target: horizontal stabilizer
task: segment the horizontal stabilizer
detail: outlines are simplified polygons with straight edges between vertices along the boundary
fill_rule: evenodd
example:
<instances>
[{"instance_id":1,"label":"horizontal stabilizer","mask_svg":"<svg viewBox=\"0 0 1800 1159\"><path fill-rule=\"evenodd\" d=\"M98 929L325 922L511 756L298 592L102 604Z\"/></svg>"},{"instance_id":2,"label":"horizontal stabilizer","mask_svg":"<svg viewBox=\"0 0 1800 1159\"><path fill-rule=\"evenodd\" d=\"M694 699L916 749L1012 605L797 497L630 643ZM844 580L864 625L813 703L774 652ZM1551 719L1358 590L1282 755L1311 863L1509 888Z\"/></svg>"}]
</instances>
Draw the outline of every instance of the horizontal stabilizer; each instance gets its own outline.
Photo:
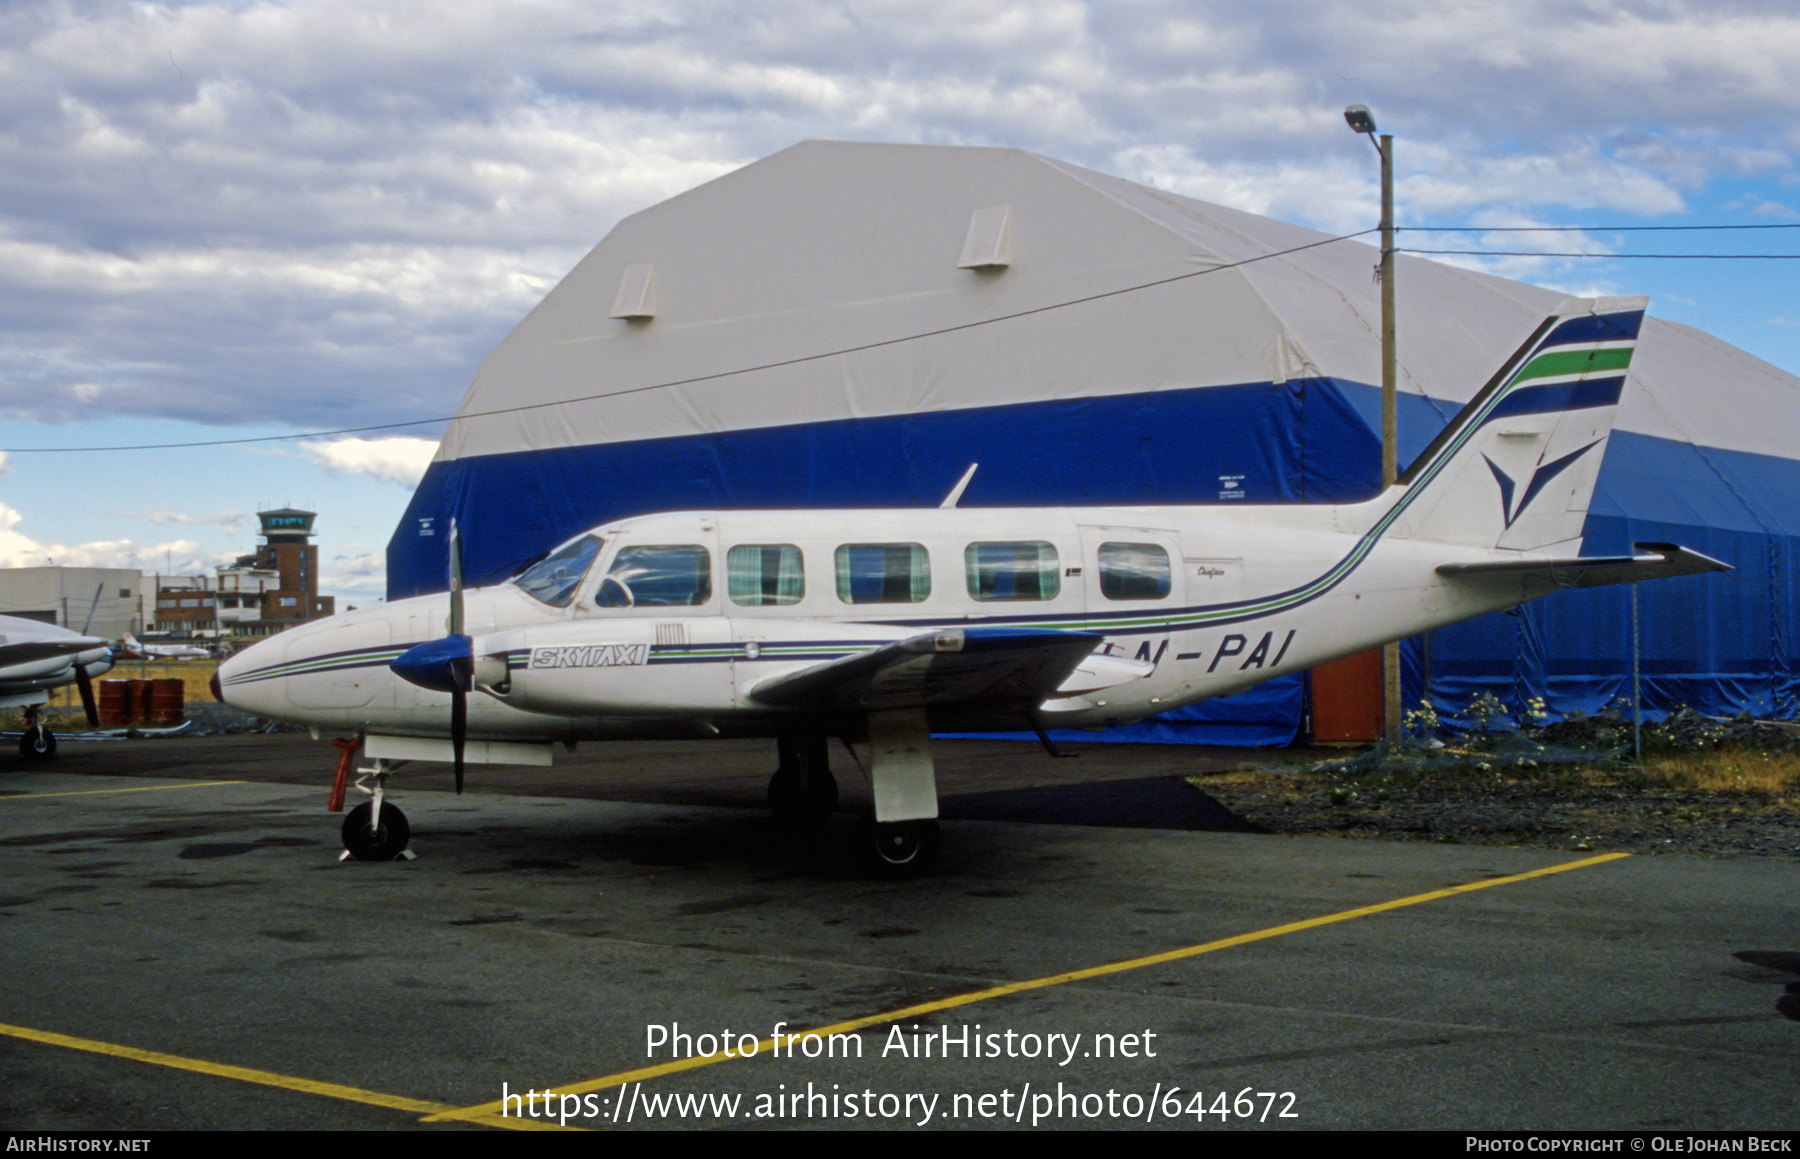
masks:
<instances>
[{"instance_id":1,"label":"horizontal stabilizer","mask_svg":"<svg viewBox=\"0 0 1800 1159\"><path fill-rule=\"evenodd\" d=\"M1477 579L1494 578L1538 580L1551 589L1597 587L1615 584L1732 570L1730 565L1677 545L1656 543L1640 543L1633 546L1645 554L1632 556L1573 558L1556 560L1534 559L1472 563L1452 563L1439 566L1437 572L1448 577Z\"/></svg>"},{"instance_id":2,"label":"horizontal stabilizer","mask_svg":"<svg viewBox=\"0 0 1800 1159\"><path fill-rule=\"evenodd\" d=\"M762 682L748 691L749 699L775 707L815 709L891 709L977 701L1011 701L1035 704L1052 694L1102 642L1101 636L1042 629L1012 628L962 628L925 633Z\"/></svg>"}]
</instances>

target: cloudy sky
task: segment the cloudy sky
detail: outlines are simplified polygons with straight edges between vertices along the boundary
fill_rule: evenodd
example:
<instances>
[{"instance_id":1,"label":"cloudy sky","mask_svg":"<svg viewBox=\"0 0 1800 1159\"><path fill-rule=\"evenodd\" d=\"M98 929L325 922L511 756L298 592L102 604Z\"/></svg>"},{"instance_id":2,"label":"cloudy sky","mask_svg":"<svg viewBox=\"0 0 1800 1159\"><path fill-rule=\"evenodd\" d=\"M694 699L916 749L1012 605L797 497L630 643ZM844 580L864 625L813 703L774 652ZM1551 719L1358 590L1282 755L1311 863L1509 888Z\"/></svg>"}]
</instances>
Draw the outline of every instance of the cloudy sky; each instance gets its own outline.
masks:
<instances>
[{"instance_id":1,"label":"cloudy sky","mask_svg":"<svg viewBox=\"0 0 1800 1159\"><path fill-rule=\"evenodd\" d=\"M256 509L290 504L316 509L326 589L355 604L379 597L386 540L478 361L620 217L806 138L1016 146L1179 193L1346 234L1378 220L1375 152L1343 123L1344 106L1363 102L1397 138L1399 223L1460 230L1400 236L1412 248L1573 252L1604 256L1448 258L1564 290L1652 294L1654 313L1700 326L1791 372L1800 372L1799 263L1632 255L1800 253L1800 229L1628 232L1621 227L1800 225L1800 17L1782 0L1357 0L920 0L712 3L695 0L296 0L127 3L104 0L6 0L0 25L0 565L80 564L195 573L252 548ZM1578 232L1505 233L1518 226L1583 226Z\"/></svg>"}]
</instances>

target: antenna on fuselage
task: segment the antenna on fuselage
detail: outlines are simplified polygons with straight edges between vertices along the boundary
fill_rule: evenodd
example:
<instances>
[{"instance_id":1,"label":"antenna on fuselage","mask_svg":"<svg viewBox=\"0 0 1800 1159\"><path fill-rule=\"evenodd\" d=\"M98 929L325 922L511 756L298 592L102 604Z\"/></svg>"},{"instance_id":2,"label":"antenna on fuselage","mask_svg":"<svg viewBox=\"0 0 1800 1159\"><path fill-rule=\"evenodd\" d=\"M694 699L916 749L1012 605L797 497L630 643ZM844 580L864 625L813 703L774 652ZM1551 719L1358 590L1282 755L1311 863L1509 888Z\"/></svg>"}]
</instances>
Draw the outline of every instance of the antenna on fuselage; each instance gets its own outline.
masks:
<instances>
[{"instance_id":1,"label":"antenna on fuselage","mask_svg":"<svg viewBox=\"0 0 1800 1159\"><path fill-rule=\"evenodd\" d=\"M958 482L940 505L940 509L947 509L956 507L961 497L980 464L972 462Z\"/></svg>"}]
</instances>

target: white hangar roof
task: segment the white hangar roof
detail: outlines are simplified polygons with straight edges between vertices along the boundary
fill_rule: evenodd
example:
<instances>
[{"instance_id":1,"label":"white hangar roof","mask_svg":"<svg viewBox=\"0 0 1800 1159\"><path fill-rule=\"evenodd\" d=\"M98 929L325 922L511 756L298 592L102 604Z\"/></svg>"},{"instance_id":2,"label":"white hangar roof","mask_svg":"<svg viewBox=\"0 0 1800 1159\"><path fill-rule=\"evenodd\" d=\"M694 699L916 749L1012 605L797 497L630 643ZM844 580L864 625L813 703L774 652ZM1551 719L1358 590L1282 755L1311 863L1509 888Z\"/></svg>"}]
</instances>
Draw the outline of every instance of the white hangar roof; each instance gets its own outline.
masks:
<instances>
[{"instance_id":1,"label":"white hangar roof","mask_svg":"<svg viewBox=\"0 0 1800 1159\"><path fill-rule=\"evenodd\" d=\"M622 220L483 362L438 453L438 460L844 419L1300 378L1378 383L1379 310L1374 247L1167 193L1013 149L805 142ZM1676 441L1791 458L1800 380L1694 329L1650 317L1646 322L1618 428ZM1468 399L1562 297L1562 293L1402 256L1398 277L1401 390L1454 404Z\"/></svg>"}]
</instances>

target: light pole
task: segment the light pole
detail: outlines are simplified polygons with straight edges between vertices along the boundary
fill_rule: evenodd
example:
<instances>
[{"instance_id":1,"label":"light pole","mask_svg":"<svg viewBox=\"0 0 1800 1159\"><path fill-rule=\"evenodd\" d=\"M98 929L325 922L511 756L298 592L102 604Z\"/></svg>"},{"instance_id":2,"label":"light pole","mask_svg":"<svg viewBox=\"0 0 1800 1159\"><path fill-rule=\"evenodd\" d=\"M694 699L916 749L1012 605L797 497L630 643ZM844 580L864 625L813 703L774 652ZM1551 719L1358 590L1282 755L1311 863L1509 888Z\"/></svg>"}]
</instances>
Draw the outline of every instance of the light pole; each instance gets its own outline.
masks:
<instances>
[{"instance_id":1,"label":"light pole","mask_svg":"<svg viewBox=\"0 0 1800 1159\"><path fill-rule=\"evenodd\" d=\"M1382 486L1384 491L1397 481L1397 377L1393 187L1393 135L1378 134L1374 119L1365 105L1350 105L1344 112L1346 122L1353 131L1368 136L1380 158L1381 200L1381 257L1378 271L1381 293L1382 403ZM1395 643L1383 647L1384 736L1390 747L1402 740L1399 645Z\"/></svg>"}]
</instances>

